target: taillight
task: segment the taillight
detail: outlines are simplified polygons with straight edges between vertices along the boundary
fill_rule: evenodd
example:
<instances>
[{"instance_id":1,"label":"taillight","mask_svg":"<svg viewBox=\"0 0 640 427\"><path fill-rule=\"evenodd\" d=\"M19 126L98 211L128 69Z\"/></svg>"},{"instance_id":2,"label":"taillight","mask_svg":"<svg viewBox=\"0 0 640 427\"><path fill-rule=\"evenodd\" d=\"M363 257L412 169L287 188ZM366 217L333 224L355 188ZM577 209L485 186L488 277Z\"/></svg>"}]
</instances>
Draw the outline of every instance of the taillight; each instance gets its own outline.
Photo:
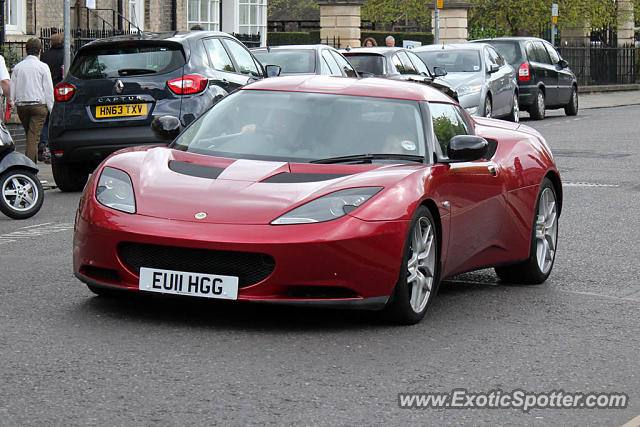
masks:
<instances>
[{"instance_id":1,"label":"taillight","mask_svg":"<svg viewBox=\"0 0 640 427\"><path fill-rule=\"evenodd\" d=\"M195 74L191 75L186 75L181 78L172 79L167 82L169 89L176 94L181 95L193 94L201 92L207 88L208 84L208 79L200 75Z\"/></svg>"},{"instance_id":2,"label":"taillight","mask_svg":"<svg viewBox=\"0 0 640 427\"><path fill-rule=\"evenodd\" d=\"M54 91L54 95L55 101L63 102L71 99L74 94L76 89L73 85L65 83L60 83L55 86Z\"/></svg>"},{"instance_id":3,"label":"taillight","mask_svg":"<svg viewBox=\"0 0 640 427\"><path fill-rule=\"evenodd\" d=\"M529 81L531 76L530 75L530 67L528 63L529 62L525 62L519 67L518 74L518 80L522 82L525 81Z\"/></svg>"}]
</instances>

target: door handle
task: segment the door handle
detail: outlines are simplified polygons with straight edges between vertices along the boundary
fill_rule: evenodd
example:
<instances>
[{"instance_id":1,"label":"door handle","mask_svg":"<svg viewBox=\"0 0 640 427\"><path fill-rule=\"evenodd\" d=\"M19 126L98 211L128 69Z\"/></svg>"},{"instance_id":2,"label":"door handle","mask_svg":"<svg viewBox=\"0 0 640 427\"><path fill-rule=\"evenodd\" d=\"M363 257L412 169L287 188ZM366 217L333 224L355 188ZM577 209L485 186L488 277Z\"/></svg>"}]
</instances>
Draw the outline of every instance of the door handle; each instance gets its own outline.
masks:
<instances>
[{"instance_id":1,"label":"door handle","mask_svg":"<svg viewBox=\"0 0 640 427\"><path fill-rule=\"evenodd\" d=\"M497 176L497 171L494 165L490 165L487 167L492 176L495 177Z\"/></svg>"}]
</instances>

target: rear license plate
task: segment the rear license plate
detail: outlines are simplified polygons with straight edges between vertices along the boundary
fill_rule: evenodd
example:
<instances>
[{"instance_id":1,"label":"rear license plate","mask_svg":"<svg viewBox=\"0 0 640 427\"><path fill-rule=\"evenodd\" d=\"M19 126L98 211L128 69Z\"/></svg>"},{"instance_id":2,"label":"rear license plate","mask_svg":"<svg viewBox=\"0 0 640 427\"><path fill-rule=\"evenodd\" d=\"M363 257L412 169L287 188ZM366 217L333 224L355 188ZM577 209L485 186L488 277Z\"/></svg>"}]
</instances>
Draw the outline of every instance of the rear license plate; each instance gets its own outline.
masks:
<instances>
[{"instance_id":1,"label":"rear license plate","mask_svg":"<svg viewBox=\"0 0 640 427\"><path fill-rule=\"evenodd\" d=\"M139 289L146 291L180 295L186 295L212 298L236 300L238 293L238 277L185 272L179 271L157 269L142 267L140 270Z\"/></svg>"},{"instance_id":2,"label":"rear license plate","mask_svg":"<svg viewBox=\"0 0 640 427\"><path fill-rule=\"evenodd\" d=\"M101 105L96 107L96 118L124 117L137 116L147 115L147 104L121 104L117 105Z\"/></svg>"}]
</instances>

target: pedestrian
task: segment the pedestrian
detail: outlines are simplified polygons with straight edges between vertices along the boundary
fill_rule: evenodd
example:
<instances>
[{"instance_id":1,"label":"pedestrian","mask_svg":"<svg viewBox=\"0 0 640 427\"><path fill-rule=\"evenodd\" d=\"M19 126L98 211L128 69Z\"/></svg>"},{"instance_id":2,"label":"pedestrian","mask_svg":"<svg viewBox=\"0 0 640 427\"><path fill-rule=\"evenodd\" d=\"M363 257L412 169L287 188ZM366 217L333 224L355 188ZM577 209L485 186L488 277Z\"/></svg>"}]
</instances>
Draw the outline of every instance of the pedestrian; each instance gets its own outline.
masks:
<instances>
[{"instance_id":1,"label":"pedestrian","mask_svg":"<svg viewBox=\"0 0 640 427\"><path fill-rule=\"evenodd\" d=\"M27 56L15 66L11 75L11 86L10 90L12 98L15 103L20 120L25 130L27 142L25 155L33 161L37 162L38 143L47 114L52 110L54 100L51 73L48 66L39 60L42 49L40 39L32 38L26 42L26 50Z\"/></svg>"},{"instance_id":2,"label":"pedestrian","mask_svg":"<svg viewBox=\"0 0 640 427\"><path fill-rule=\"evenodd\" d=\"M393 36L389 35L385 38L385 42L386 46L390 47L394 47L395 45L395 39Z\"/></svg>"},{"instance_id":3,"label":"pedestrian","mask_svg":"<svg viewBox=\"0 0 640 427\"><path fill-rule=\"evenodd\" d=\"M10 83L10 76L5 63L4 57L0 54L0 87L2 90L2 94L5 98L6 101L9 108L13 108L13 103L10 94L11 94ZM2 116L4 116L5 111L2 111Z\"/></svg>"},{"instance_id":4,"label":"pedestrian","mask_svg":"<svg viewBox=\"0 0 640 427\"><path fill-rule=\"evenodd\" d=\"M41 54L41 61L48 65L52 78L52 82L54 87L64 79L64 33L56 33L51 36L51 48ZM49 117L47 116L40 136L40 140L38 148L38 160L42 160L47 163L50 162L50 153L48 143L48 127Z\"/></svg>"},{"instance_id":5,"label":"pedestrian","mask_svg":"<svg viewBox=\"0 0 640 427\"><path fill-rule=\"evenodd\" d=\"M376 47L377 45L377 44L376 40L372 37L368 37L364 39L363 47Z\"/></svg>"}]
</instances>

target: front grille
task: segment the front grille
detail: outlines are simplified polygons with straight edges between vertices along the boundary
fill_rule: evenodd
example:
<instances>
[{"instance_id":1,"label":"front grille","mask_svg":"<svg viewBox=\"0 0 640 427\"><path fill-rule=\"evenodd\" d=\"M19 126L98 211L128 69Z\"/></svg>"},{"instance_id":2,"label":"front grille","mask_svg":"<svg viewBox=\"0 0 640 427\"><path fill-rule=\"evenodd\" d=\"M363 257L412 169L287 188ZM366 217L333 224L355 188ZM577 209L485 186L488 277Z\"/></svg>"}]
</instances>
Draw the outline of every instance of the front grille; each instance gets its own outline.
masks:
<instances>
[{"instance_id":1,"label":"front grille","mask_svg":"<svg viewBox=\"0 0 640 427\"><path fill-rule=\"evenodd\" d=\"M255 284L267 278L273 271L275 267L275 260L269 255L258 253L212 250L155 245L127 242L118 244L118 254L121 261L138 275L141 267L220 275L234 276L239 278L239 288Z\"/></svg>"}]
</instances>

